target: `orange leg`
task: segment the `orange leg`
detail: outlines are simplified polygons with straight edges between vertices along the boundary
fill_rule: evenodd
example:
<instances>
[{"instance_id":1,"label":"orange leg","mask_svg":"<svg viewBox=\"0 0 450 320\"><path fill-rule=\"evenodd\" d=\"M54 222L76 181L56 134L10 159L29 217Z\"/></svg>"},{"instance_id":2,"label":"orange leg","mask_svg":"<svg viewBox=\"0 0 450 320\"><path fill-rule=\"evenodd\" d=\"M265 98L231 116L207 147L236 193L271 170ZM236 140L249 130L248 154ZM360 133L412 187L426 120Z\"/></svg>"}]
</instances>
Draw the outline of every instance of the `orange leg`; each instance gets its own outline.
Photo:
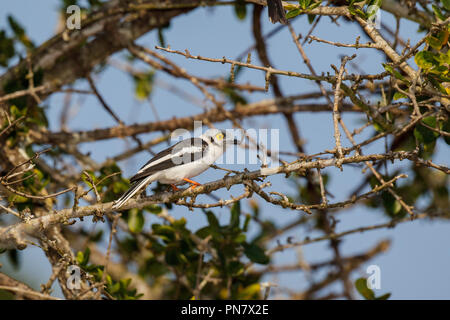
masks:
<instances>
[{"instance_id":1,"label":"orange leg","mask_svg":"<svg viewBox=\"0 0 450 320\"><path fill-rule=\"evenodd\" d=\"M177 191L180 189L178 188L173 184L169 185L172 187L173 191Z\"/></svg>"},{"instance_id":2,"label":"orange leg","mask_svg":"<svg viewBox=\"0 0 450 320\"><path fill-rule=\"evenodd\" d=\"M195 181L185 178L186 179L182 179L185 181L192 184L192 188L194 188L201 185L201 184Z\"/></svg>"}]
</instances>

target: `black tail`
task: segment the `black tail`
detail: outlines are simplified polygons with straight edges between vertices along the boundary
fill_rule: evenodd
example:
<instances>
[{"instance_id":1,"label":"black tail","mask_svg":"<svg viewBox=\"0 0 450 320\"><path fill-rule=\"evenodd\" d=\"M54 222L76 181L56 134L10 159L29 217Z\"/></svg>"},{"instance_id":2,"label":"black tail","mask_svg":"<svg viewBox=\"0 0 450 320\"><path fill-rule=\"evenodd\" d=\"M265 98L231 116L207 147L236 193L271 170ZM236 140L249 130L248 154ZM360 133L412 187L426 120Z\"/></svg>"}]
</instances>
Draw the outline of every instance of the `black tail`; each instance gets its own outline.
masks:
<instances>
[{"instance_id":1,"label":"black tail","mask_svg":"<svg viewBox=\"0 0 450 320\"><path fill-rule=\"evenodd\" d=\"M118 209L124 205L127 201L140 191L147 186L147 184L151 182L152 176L149 176L144 178L137 180L132 183L130 187L119 199L115 201L114 206L113 204L112 209Z\"/></svg>"},{"instance_id":2,"label":"black tail","mask_svg":"<svg viewBox=\"0 0 450 320\"><path fill-rule=\"evenodd\" d=\"M269 13L269 18L272 23L281 22L279 23L286 24L287 22L285 12L282 5L282 1L280 0L267 0L268 9Z\"/></svg>"}]
</instances>

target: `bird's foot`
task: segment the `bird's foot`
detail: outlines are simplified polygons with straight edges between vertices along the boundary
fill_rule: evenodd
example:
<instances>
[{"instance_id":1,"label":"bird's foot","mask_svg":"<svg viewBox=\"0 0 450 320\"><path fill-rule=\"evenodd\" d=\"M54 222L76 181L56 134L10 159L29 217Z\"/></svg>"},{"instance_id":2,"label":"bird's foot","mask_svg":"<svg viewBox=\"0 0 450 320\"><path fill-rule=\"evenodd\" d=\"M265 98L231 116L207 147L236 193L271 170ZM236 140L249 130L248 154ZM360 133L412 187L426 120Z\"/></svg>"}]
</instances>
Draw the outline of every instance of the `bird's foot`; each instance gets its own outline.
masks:
<instances>
[{"instance_id":1,"label":"bird's foot","mask_svg":"<svg viewBox=\"0 0 450 320\"><path fill-rule=\"evenodd\" d=\"M177 188L174 184L169 185L172 187L173 191L178 191L181 189Z\"/></svg>"},{"instance_id":2,"label":"bird's foot","mask_svg":"<svg viewBox=\"0 0 450 320\"><path fill-rule=\"evenodd\" d=\"M201 186L201 184L195 181L185 178L186 179L182 179L185 181L191 184L191 188L193 188L193 189L198 186Z\"/></svg>"}]
</instances>

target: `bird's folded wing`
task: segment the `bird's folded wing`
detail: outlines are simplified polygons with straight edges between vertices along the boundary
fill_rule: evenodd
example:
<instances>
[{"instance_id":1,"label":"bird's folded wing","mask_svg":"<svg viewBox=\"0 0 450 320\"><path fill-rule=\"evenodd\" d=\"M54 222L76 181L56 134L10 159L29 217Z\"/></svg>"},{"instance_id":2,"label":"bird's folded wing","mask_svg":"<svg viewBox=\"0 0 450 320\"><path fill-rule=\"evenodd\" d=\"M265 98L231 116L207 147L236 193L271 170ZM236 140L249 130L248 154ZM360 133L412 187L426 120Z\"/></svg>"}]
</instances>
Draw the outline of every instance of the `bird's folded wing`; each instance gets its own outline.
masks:
<instances>
[{"instance_id":1,"label":"bird's folded wing","mask_svg":"<svg viewBox=\"0 0 450 320\"><path fill-rule=\"evenodd\" d=\"M156 155L139 170L136 175L130 178L130 182L136 181L160 171L197 160L201 159L208 144L207 142L200 138L190 138L182 141L169 148L162 151Z\"/></svg>"}]
</instances>

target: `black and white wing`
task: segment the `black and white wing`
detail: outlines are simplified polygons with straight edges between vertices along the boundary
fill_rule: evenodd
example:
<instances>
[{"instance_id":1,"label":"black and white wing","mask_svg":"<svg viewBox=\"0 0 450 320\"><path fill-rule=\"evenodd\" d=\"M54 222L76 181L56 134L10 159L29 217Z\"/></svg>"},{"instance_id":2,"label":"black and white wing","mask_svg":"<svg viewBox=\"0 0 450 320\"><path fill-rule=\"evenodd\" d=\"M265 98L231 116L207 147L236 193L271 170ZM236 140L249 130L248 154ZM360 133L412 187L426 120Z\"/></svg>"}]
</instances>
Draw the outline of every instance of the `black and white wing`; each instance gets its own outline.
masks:
<instances>
[{"instance_id":1,"label":"black and white wing","mask_svg":"<svg viewBox=\"0 0 450 320\"><path fill-rule=\"evenodd\" d=\"M201 159L205 151L208 146L207 142L200 138L191 138L179 142L173 146L157 154L144 165L140 169L137 174L130 178L130 182L136 181L160 171L197 160Z\"/></svg>"}]
</instances>

